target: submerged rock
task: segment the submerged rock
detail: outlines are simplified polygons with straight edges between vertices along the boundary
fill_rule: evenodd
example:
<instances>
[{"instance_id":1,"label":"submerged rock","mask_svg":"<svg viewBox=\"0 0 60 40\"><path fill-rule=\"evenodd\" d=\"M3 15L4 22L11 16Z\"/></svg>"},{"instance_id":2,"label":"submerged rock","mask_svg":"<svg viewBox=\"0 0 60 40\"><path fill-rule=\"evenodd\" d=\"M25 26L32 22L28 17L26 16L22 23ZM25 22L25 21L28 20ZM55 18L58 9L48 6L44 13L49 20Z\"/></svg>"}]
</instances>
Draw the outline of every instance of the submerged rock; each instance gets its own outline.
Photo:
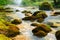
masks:
<instances>
[{"instance_id":1,"label":"submerged rock","mask_svg":"<svg viewBox=\"0 0 60 40\"><path fill-rule=\"evenodd\" d=\"M50 25L52 28L57 28L59 26L55 26L53 22L47 22L46 24Z\"/></svg>"},{"instance_id":2,"label":"submerged rock","mask_svg":"<svg viewBox=\"0 0 60 40\"><path fill-rule=\"evenodd\" d=\"M33 34L39 37L43 37L47 35L51 30L50 26L49 25L41 24L37 24L35 22L33 26L37 26L36 28L32 30ZM36 24L37 25L35 25L35 24Z\"/></svg>"},{"instance_id":3,"label":"submerged rock","mask_svg":"<svg viewBox=\"0 0 60 40\"><path fill-rule=\"evenodd\" d=\"M21 20L15 19L14 20L10 22L13 24L21 24L23 22Z\"/></svg>"},{"instance_id":4,"label":"submerged rock","mask_svg":"<svg viewBox=\"0 0 60 40\"><path fill-rule=\"evenodd\" d=\"M56 32L55 35L57 40L60 40L60 30Z\"/></svg>"},{"instance_id":5,"label":"submerged rock","mask_svg":"<svg viewBox=\"0 0 60 40\"><path fill-rule=\"evenodd\" d=\"M52 4L51 4L47 2L43 2L39 7L40 10L53 10L53 8Z\"/></svg>"}]
</instances>

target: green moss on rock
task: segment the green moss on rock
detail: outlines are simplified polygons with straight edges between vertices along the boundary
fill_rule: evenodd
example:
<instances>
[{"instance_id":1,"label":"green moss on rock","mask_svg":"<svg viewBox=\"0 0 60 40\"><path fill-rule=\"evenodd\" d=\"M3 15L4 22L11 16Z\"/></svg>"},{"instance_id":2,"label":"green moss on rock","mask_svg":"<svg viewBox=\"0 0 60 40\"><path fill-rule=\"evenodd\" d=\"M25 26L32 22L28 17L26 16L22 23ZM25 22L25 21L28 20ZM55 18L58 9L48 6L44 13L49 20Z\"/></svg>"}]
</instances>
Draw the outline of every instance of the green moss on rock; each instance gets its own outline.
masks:
<instances>
[{"instance_id":1,"label":"green moss on rock","mask_svg":"<svg viewBox=\"0 0 60 40\"><path fill-rule=\"evenodd\" d=\"M0 34L3 34L9 37L13 37L19 34L20 34L19 29L16 25L12 24L9 22L2 20L0 20Z\"/></svg>"},{"instance_id":2,"label":"green moss on rock","mask_svg":"<svg viewBox=\"0 0 60 40\"><path fill-rule=\"evenodd\" d=\"M9 38L2 34L0 34L0 40L13 40Z\"/></svg>"},{"instance_id":3,"label":"green moss on rock","mask_svg":"<svg viewBox=\"0 0 60 40\"><path fill-rule=\"evenodd\" d=\"M35 23L32 25L37 27L32 30L33 34L39 37L43 37L47 35L51 30L50 26L45 24L39 24Z\"/></svg>"},{"instance_id":4,"label":"green moss on rock","mask_svg":"<svg viewBox=\"0 0 60 40\"><path fill-rule=\"evenodd\" d=\"M47 2L43 2L40 6L40 10L53 10L53 6L49 3Z\"/></svg>"},{"instance_id":5,"label":"green moss on rock","mask_svg":"<svg viewBox=\"0 0 60 40\"><path fill-rule=\"evenodd\" d=\"M55 34L57 40L60 40L60 30L58 30Z\"/></svg>"},{"instance_id":6,"label":"green moss on rock","mask_svg":"<svg viewBox=\"0 0 60 40\"><path fill-rule=\"evenodd\" d=\"M21 24L23 22L21 20L15 19L14 20L10 22L13 24Z\"/></svg>"}]
</instances>

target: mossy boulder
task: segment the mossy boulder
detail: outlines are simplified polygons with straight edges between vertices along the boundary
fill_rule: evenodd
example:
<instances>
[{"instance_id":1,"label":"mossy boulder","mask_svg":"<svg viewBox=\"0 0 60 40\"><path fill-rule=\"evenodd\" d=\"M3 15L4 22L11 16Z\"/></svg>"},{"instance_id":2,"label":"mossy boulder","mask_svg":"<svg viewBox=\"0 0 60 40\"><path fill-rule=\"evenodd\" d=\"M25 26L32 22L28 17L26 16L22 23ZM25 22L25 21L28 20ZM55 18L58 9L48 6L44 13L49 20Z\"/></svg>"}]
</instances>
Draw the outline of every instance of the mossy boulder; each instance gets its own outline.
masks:
<instances>
[{"instance_id":1,"label":"mossy boulder","mask_svg":"<svg viewBox=\"0 0 60 40\"><path fill-rule=\"evenodd\" d=\"M13 40L9 38L2 34L0 34L0 40Z\"/></svg>"},{"instance_id":2,"label":"mossy boulder","mask_svg":"<svg viewBox=\"0 0 60 40\"><path fill-rule=\"evenodd\" d=\"M36 33L34 33L35 36L40 37L44 37L48 34L44 32L45 31L40 30Z\"/></svg>"},{"instance_id":3,"label":"mossy boulder","mask_svg":"<svg viewBox=\"0 0 60 40\"><path fill-rule=\"evenodd\" d=\"M58 30L55 34L57 40L60 40L60 30Z\"/></svg>"},{"instance_id":4,"label":"mossy boulder","mask_svg":"<svg viewBox=\"0 0 60 40\"><path fill-rule=\"evenodd\" d=\"M0 19L0 34L3 34L9 37L13 37L19 34L20 34L19 29L16 25L12 24L11 23Z\"/></svg>"},{"instance_id":5,"label":"mossy boulder","mask_svg":"<svg viewBox=\"0 0 60 40\"><path fill-rule=\"evenodd\" d=\"M26 17L21 20L28 20L32 21L36 20L36 17L34 16L28 16L30 17Z\"/></svg>"},{"instance_id":6,"label":"mossy boulder","mask_svg":"<svg viewBox=\"0 0 60 40\"><path fill-rule=\"evenodd\" d=\"M21 24L22 22L22 21L18 19L15 19L10 22L13 24Z\"/></svg>"},{"instance_id":7,"label":"mossy boulder","mask_svg":"<svg viewBox=\"0 0 60 40\"><path fill-rule=\"evenodd\" d=\"M37 11L31 16L29 16L22 19L25 20L31 20L29 21L33 20L33 21L37 20L39 22L43 22L44 20L47 16L45 12L43 11ZM40 21L40 19L41 19L41 20Z\"/></svg>"},{"instance_id":8,"label":"mossy boulder","mask_svg":"<svg viewBox=\"0 0 60 40\"><path fill-rule=\"evenodd\" d=\"M45 11L37 11L32 15L35 16L38 18L42 18L43 19L47 17L47 13L46 15Z\"/></svg>"},{"instance_id":9,"label":"mossy boulder","mask_svg":"<svg viewBox=\"0 0 60 40\"><path fill-rule=\"evenodd\" d=\"M43 18L39 18L38 20L37 18L37 22L41 23L42 22L45 20Z\"/></svg>"},{"instance_id":10,"label":"mossy boulder","mask_svg":"<svg viewBox=\"0 0 60 40\"><path fill-rule=\"evenodd\" d=\"M43 2L39 7L40 10L53 10L53 8L52 4L51 4L47 2Z\"/></svg>"},{"instance_id":11,"label":"mossy boulder","mask_svg":"<svg viewBox=\"0 0 60 40\"><path fill-rule=\"evenodd\" d=\"M32 25L37 27L32 30L33 34L39 37L43 37L47 35L51 30L50 26L45 24L38 24L34 23L34 25Z\"/></svg>"},{"instance_id":12,"label":"mossy boulder","mask_svg":"<svg viewBox=\"0 0 60 40\"><path fill-rule=\"evenodd\" d=\"M32 23L31 26L35 26L39 24L37 23Z\"/></svg>"}]
</instances>

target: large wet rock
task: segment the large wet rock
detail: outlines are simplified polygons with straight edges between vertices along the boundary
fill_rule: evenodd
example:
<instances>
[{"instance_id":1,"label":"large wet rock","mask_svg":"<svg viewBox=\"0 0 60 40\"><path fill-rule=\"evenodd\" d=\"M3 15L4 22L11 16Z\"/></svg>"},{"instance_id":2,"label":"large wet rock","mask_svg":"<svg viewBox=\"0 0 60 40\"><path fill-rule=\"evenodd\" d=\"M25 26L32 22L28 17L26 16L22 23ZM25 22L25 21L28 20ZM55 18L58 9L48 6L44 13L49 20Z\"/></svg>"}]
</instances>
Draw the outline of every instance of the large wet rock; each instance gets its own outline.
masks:
<instances>
[{"instance_id":1,"label":"large wet rock","mask_svg":"<svg viewBox=\"0 0 60 40\"><path fill-rule=\"evenodd\" d=\"M44 37L48 34L41 30L37 31L39 32L34 33L35 36L40 37Z\"/></svg>"},{"instance_id":2,"label":"large wet rock","mask_svg":"<svg viewBox=\"0 0 60 40\"><path fill-rule=\"evenodd\" d=\"M39 18L38 20L37 18L37 22L41 23L42 22L45 20L43 18Z\"/></svg>"},{"instance_id":3,"label":"large wet rock","mask_svg":"<svg viewBox=\"0 0 60 40\"><path fill-rule=\"evenodd\" d=\"M33 21L37 20L39 22L43 22L44 20L47 16L45 12L43 11L37 11L31 16L29 16L22 19L25 20L31 20L29 21L33 20Z\"/></svg>"},{"instance_id":4,"label":"large wet rock","mask_svg":"<svg viewBox=\"0 0 60 40\"><path fill-rule=\"evenodd\" d=\"M34 16L28 16L30 17L26 17L21 20L28 20L32 21L36 20L36 17Z\"/></svg>"},{"instance_id":5,"label":"large wet rock","mask_svg":"<svg viewBox=\"0 0 60 40\"><path fill-rule=\"evenodd\" d=\"M55 34L57 40L60 40L60 30L58 30Z\"/></svg>"},{"instance_id":6,"label":"large wet rock","mask_svg":"<svg viewBox=\"0 0 60 40\"><path fill-rule=\"evenodd\" d=\"M47 2L43 2L39 7L40 10L53 10L53 8L52 4L51 4Z\"/></svg>"},{"instance_id":7,"label":"large wet rock","mask_svg":"<svg viewBox=\"0 0 60 40\"><path fill-rule=\"evenodd\" d=\"M2 34L0 34L0 40L13 40L9 38Z\"/></svg>"},{"instance_id":8,"label":"large wet rock","mask_svg":"<svg viewBox=\"0 0 60 40\"><path fill-rule=\"evenodd\" d=\"M1 19L0 20L0 34L3 34L9 37L13 37L19 34L20 34L19 29L16 25L10 23Z\"/></svg>"},{"instance_id":9,"label":"large wet rock","mask_svg":"<svg viewBox=\"0 0 60 40\"><path fill-rule=\"evenodd\" d=\"M35 12L34 12L33 16L36 16L38 18L43 18L43 19L47 17L47 13L46 15L45 11L37 11Z\"/></svg>"},{"instance_id":10,"label":"large wet rock","mask_svg":"<svg viewBox=\"0 0 60 40\"><path fill-rule=\"evenodd\" d=\"M15 19L10 22L13 24L21 24L22 22L22 20L16 19Z\"/></svg>"},{"instance_id":11,"label":"large wet rock","mask_svg":"<svg viewBox=\"0 0 60 40\"><path fill-rule=\"evenodd\" d=\"M32 25L37 27L32 30L33 34L39 37L45 37L51 30L50 26L49 25L41 24L34 23L34 24Z\"/></svg>"}]
</instances>

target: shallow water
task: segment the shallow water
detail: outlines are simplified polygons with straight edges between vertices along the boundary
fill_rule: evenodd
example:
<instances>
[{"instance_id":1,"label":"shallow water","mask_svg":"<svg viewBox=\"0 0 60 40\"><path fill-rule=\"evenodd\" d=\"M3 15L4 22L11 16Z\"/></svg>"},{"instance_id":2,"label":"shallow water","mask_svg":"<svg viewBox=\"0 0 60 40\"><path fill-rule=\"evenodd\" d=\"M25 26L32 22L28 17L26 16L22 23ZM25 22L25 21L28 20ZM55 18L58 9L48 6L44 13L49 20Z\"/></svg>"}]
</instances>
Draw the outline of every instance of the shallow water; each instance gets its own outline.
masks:
<instances>
[{"instance_id":1,"label":"shallow water","mask_svg":"<svg viewBox=\"0 0 60 40\"><path fill-rule=\"evenodd\" d=\"M21 35L19 35L15 37L14 40L56 40L56 38L55 38L55 32L60 29L60 27L59 28L51 28L53 31L52 32L48 33L48 35L46 37L43 37L43 38L39 38L33 35L33 33L31 32L33 28L36 28L30 25L32 22L29 21L22 21L22 24L17 25L20 28ZM51 21L57 22L57 21L60 22L60 16L50 16L51 15L51 11L45 11L48 16L48 17L43 21L46 22L50 20ZM14 19L15 17L20 19L24 18L26 16L23 13L21 13L21 10L25 10L25 8L22 8L21 9L18 7L16 9L20 10L20 12L14 12L15 14L12 15L12 16L14 16ZM37 11L33 9L32 10L28 9L33 12L34 11ZM28 10L26 9L26 10ZM11 15L11 14L10 14Z\"/></svg>"}]
</instances>

